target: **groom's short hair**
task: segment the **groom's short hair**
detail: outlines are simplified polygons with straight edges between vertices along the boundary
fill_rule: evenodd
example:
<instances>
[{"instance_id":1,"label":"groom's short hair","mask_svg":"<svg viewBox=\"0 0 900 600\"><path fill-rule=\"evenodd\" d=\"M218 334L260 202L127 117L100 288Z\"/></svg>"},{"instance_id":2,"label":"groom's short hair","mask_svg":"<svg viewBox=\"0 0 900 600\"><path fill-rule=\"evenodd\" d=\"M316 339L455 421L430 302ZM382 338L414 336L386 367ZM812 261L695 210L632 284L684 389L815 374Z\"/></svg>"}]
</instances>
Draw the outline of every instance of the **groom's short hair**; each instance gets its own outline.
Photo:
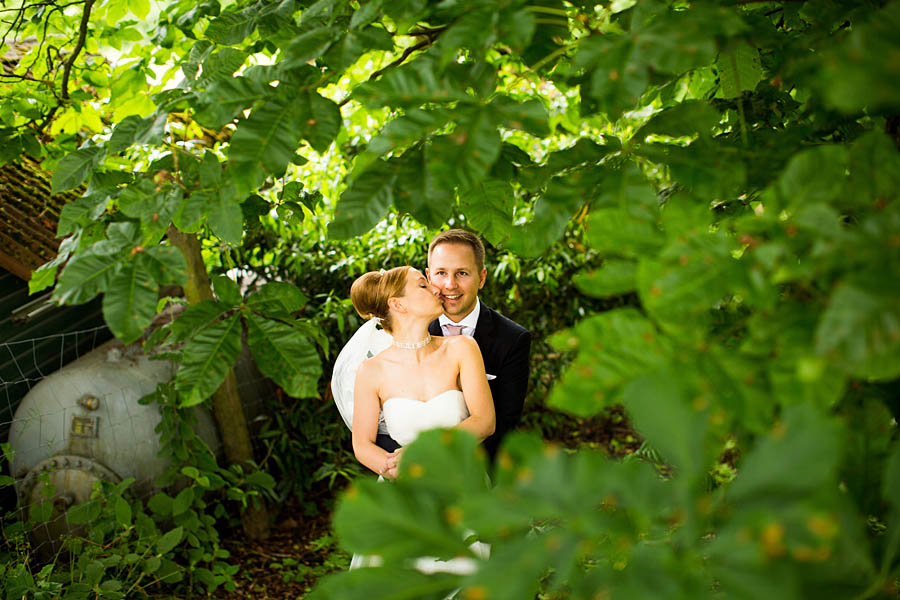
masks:
<instances>
[{"instance_id":1,"label":"groom's short hair","mask_svg":"<svg viewBox=\"0 0 900 600\"><path fill-rule=\"evenodd\" d=\"M433 249L437 246L443 243L453 243L469 245L473 249L476 265L480 273L484 266L485 248L480 238L475 233L460 229L452 229L443 232L434 237L429 246L428 253L429 263Z\"/></svg>"}]
</instances>

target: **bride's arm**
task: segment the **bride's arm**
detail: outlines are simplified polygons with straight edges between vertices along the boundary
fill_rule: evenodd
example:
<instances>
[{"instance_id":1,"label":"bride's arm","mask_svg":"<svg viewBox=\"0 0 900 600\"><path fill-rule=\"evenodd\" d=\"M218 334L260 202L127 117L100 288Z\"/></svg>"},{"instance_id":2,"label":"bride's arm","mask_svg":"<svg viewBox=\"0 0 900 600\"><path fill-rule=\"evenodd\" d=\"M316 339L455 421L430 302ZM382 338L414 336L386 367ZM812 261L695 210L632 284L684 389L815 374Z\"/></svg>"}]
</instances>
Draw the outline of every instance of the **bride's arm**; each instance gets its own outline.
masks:
<instances>
[{"instance_id":1,"label":"bride's arm","mask_svg":"<svg viewBox=\"0 0 900 600\"><path fill-rule=\"evenodd\" d=\"M458 354L460 368L459 372L460 384L470 416L457 426L474 434L479 440L483 440L494 432L496 424L495 409L486 375L482 356L478 346L474 339L464 336L457 336L452 339L454 343L453 351Z\"/></svg>"},{"instance_id":2,"label":"bride's arm","mask_svg":"<svg viewBox=\"0 0 900 600\"><path fill-rule=\"evenodd\" d=\"M380 406L377 394L376 380L378 368L370 361L365 361L360 366L355 380L352 431L352 441L354 453L359 462L378 474L387 475L384 470L389 453L376 445L375 441L377 435Z\"/></svg>"}]
</instances>

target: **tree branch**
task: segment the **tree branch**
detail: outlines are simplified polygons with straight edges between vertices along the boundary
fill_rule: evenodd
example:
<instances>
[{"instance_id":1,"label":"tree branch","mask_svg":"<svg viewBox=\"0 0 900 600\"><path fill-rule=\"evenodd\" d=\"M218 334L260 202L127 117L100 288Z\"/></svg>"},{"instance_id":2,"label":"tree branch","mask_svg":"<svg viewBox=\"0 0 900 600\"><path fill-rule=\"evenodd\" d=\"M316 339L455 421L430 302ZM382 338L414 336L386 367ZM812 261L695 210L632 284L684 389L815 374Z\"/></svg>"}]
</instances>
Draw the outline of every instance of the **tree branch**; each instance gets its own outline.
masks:
<instances>
[{"instance_id":1,"label":"tree branch","mask_svg":"<svg viewBox=\"0 0 900 600\"><path fill-rule=\"evenodd\" d=\"M405 49L401 56L386 66L374 72L368 77L367 81L372 81L389 69L397 66L401 64L414 52L432 44L434 40L434 36L433 36ZM349 95L338 104L342 106L348 102L351 96Z\"/></svg>"},{"instance_id":2,"label":"tree branch","mask_svg":"<svg viewBox=\"0 0 900 600\"><path fill-rule=\"evenodd\" d=\"M64 64L60 95L61 101L51 108L38 129L40 133L48 126L60 106L69 99L69 81L74 64L83 49L87 35L91 11L95 0L86 0L84 4L79 30L78 38L71 54Z\"/></svg>"}]
</instances>

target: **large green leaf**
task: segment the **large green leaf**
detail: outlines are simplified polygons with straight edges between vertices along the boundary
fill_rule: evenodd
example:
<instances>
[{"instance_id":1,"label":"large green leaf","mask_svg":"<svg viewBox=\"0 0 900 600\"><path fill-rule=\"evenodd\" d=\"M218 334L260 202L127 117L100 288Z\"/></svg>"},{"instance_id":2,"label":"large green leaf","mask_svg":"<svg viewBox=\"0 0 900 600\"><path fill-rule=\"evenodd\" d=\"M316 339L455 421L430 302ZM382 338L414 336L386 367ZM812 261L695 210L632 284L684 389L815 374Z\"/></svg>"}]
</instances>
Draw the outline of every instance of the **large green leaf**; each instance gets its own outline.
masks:
<instances>
[{"instance_id":1,"label":"large green leaf","mask_svg":"<svg viewBox=\"0 0 900 600\"><path fill-rule=\"evenodd\" d=\"M318 380L321 375L321 363L314 345L290 326L280 322L266 319L251 313L246 313L249 346L260 371L281 386L288 395L300 398L316 396Z\"/></svg>"},{"instance_id":2,"label":"large green leaf","mask_svg":"<svg viewBox=\"0 0 900 600\"><path fill-rule=\"evenodd\" d=\"M158 297L158 285L150 271L140 259L133 259L124 263L122 267L109 283L105 291L102 304L104 319L114 335L124 343L130 343L139 338L155 316Z\"/></svg>"},{"instance_id":3,"label":"large green leaf","mask_svg":"<svg viewBox=\"0 0 900 600\"><path fill-rule=\"evenodd\" d=\"M758 50L742 40L725 51L721 52L716 62L719 74L722 95L726 98L732 98L740 96L744 91L753 90L762 79L764 75Z\"/></svg>"},{"instance_id":4,"label":"large green leaf","mask_svg":"<svg viewBox=\"0 0 900 600\"><path fill-rule=\"evenodd\" d=\"M109 202L108 194L100 192L83 196L65 204L61 211L57 227L57 237L62 237L73 233L78 226L87 224L96 220L104 213Z\"/></svg>"},{"instance_id":5,"label":"large green leaf","mask_svg":"<svg viewBox=\"0 0 900 600\"><path fill-rule=\"evenodd\" d=\"M236 163L242 163L251 168L260 170L256 178L251 178L248 182L258 183L257 179L265 173L281 176L294 157L301 133L300 123L311 118L307 111L309 102L298 101L296 95L286 91L280 91L253 110L249 118L240 121L231 139L229 150L229 158Z\"/></svg>"},{"instance_id":6,"label":"large green leaf","mask_svg":"<svg viewBox=\"0 0 900 600\"><path fill-rule=\"evenodd\" d=\"M514 192L509 182L489 177L473 188L460 194L460 204L467 219L476 230L486 239L496 246L504 243L510 234L513 224L513 210L515 203Z\"/></svg>"},{"instance_id":7,"label":"large green leaf","mask_svg":"<svg viewBox=\"0 0 900 600\"><path fill-rule=\"evenodd\" d=\"M457 87L448 77L439 75L434 59L428 56L421 56L400 67L389 70L374 81L368 81L354 88L353 96L372 108L383 106L415 107L428 102L442 103L472 100L464 90Z\"/></svg>"},{"instance_id":8,"label":"large green leaf","mask_svg":"<svg viewBox=\"0 0 900 600\"><path fill-rule=\"evenodd\" d=\"M888 2L865 23L855 23L847 37L839 43L824 48L820 69L815 73L818 77L817 86L831 106L849 113L865 110L875 113L882 111L895 111L900 104L900 91L894 83L896 79L896 68L893 59L900 50L900 42L896 33L900 24L900 5L896 2Z\"/></svg>"},{"instance_id":9,"label":"large green leaf","mask_svg":"<svg viewBox=\"0 0 900 600\"><path fill-rule=\"evenodd\" d=\"M628 260L608 259L599 270L588 272L583 272L576 274L573 280L579 290L588 295L601 298L628 293L636 289L636 279L637 263Z\"/></svg>"},{"instance_id":10,"label":"large green leaf","mask_svg":"<svg viewBox=\"0 0 900 600\"><path fill-rule=\"evenodd\" d=\"M548 185L546 190L536 201L533 218L529 223L511 229L511 234L506 244L512 251L527 257L534 257L543 253L562 236L568 223L582 207L585 201L585 191L589 196L597 180L598 174L594 169L583 169L553 179Z\"/></svg>"},{"instance_id":11,"label":"large green leaf","mask_svg":"<svg viewBox=\"0 0 900 600\"><path fill-rule=\"evenodd\" d=\"M266 316L277 318L299 311L309 300L299 288L289 283L274 281L270 281L248 297L245 303L249 308Z\"/></svg>"},{"instance_id":12,"label":"large green leaf","mask_svg":"<svg viewBox=\"0 0 900 600\"><path fill-rule=\"evenodd\" d=\"M549 116L546 108L540 100L534 99L523 102L517 102L506 96L500 96L492 100L490 106L494 110L498 125L510 129L517 129L525 131L536 137L544 137L550 134L549 123Z\"/></svg>"},{"instance_id":13,"label":"large green leaf","mask_svg":"<svg viewBox=\"0 0 900 600\"><path fill-rule=\"evenodd\" d=\"M183 342L195 336L198 332L215 323L229 310L233 308L227 304L212 300L204 300L196 304L190 306L172 323L171 328L174 342Z\"/></svg>"},{"instance_id":14,"label":"large green leaf","mask_svg":"<svg viewBox=\"0 0 900 600\"><path fill-rule=\"evenodd\" d=\"M183 353L183 360L176 374L176 388L180 394L182 406L191 406L201 403L215 392L224 380L241 351L241 320L239 314L235 314L222 321L217 322L200 330L186 343Z\"/></svg>"},{"instance_id":15,"label":"large green leaf","mask_svg":"<svg viewBox=\"0 0 900 600\"><path fill-rule=\"evenodd\" d=\"M487 108L478 108L470 111L458 122L455 130L450 134L435 137L428 153L430 169L435 175L438 185L451 189L457 187L462 190L471 188L481 181L498 157L501 149L501 137L494 124L492 112Z\"/></svg>"},{"instance_id":16,"label":"large green leaf","mask_svg":"<svg viewBox=\"0 0 900 600\"><path fill-rule=\"evenodd\" d=\"M635 427L648 441L657 450L680 471L678 476L693 479L707 467L704 458L704 440L707 418L704 403L697 403L691 394L691 387L687 384L683 365L676 365L669 368L659 370L639 376L626 385L623 392L623 402L633 420Z\"/></svg>"},{"instance_id":17,"label":"large green leaf","mask_svg":"<svg viewBox=\"0 0 900 600\"><path fill-rule=\"evenodd\" d=\"M847 154L845 148L835 145L822 145L795 155L788 164L778 181L777 188L787 205L793 207L799 207L809 203L828 203L840 193L846 178Z\"/></svg>"},{"instance_id":18,"label":"large green leaf","mask_svg":"<svg viewBox=\"0 0 900 600\"><path fill-rule=\"evenodd\" d=\"M311 600L325 600L333 598L343 598L349 600L391 600L403 598L429 600L441 600L448 597L458 585L459 576L448 574L439 574L429 575L410 568L391 569L383 568L361 568L350 571L338 572L325 577L307 597Z\"/></svg>"},{"instance_id":19,"label":"large green leaf","mask_svg":"<svg viewBox=\"0 0 900 600\"><path fill-rule=\"evenodd\" d=\"M433 131L445 125L450 118L450 114L445 110L439 108L428 110L414 108L409 110L404 114L392 120L375 136L370 141L367 150L376 154L382 155L395 149L404 147L417 141Z\"/></svg>"},{"instance_id":20,"label":"large green leaf","mask_svg":"<svg viewBox=\"0 0 900 600\"><path fill-rule=\"evenodd\" d=\"M672 352L672 343L654 328L651 322L635 310L628 308L609 311L580 321L573 330L555 334L551 339L552 344L560 351L578 351L576 359L566 370L560 382L554 386L548 399L548 405L582 416L594 415L617 400L616 394L622 386L641 374L664 365L669 359Z\"/></svg>"},{"instance_id":21,"label":"large green leaf","mask_svg":"<svg viewBox=\"0 0 900 600\"><path fill-rule=\"evenodd\" d=\"M86 302L107 289L111 280L121 267L122 257L114 254L88 254L82 253L72 258L60 276L57 286L54 290L53 297L56 301L62 304L80 304Z\"/></svg>"},{"instance_id":22,"label":"large green leaf","mask_svg":"<svg viewBox=\"0 0 900 600\"><path fill-rule=\"evenodd\" d=\"M309 108L306 112L309 116L301 128L303 137L308 140L311 146L319 152L325 152L339 132L342 122L340 110L336 103L314 92L309 92L307 96L309 104Z\"/></svg>"},{"instance_id":23,"label":"large green leaf","mask_svg":"<svg viewBox=\"0 0 900 600\"><path fill-rule=\"evenodd\" d=\"M346 239L366 232L383 218L393 200L393 190L399 164L378 160L354 180L341 196L335 211L335 217L328 227L329 238Z\"/></svg>"},{"instance_id":24,"label":"large green leaf","mask_svg":"<svg viewBox=\"0 0 900 600\"><path fill-rule=\"evenodd\" d=\"M53 172L51 187L51 193L55 194L78 186L87 178L93 168L101 158L101 147L88 147L76 150L68 154L60 160Z\"/></svg>"},{"instance_id":25,"label":"large green leaf","mask_svg":"<svg viewBox=\"0 0 900 600\"><path fill-rule=\"evenodd\" d=\"M221 14L210 22L205 31L206 36L218 44L231 45L241 42L252 33L256 25L257 9L253 8L248 8L240 12L227 11Z\"/></svg>"},{"instance_id":26,"label":"large green leaf","mask_svg":"<svg viewBox=\"0 0 900 600\"><path fill-rule=\"evenodd\" d=\"M247 77L227 77L216 81L204 92L198 96L196 118L203 125L213 128L219 128L230 122L243 110L252 106L258 101L267 97L273 93L272 87Z\"/></svg>"},{"instance_id":27,"label":"large green leaf","mask_svg":"<svg viewBox=\"0 0 900 600\"><path fill-rule=\"evenodd\" d=\"M394 191L394 205L398 211L409 213L421 223L432 227L439 227L446 219L450 211L453 201L451 190L438 185L428 159L428 151L416 148L404 153L400 159Z\"/></svg>"},{"instance_id":28,"label":"large green leaf","mask_svg":"<svg viewBox=\"0 0 900 600\"><path fill-rule=\"evenodd\" d=\"M215 194L210 196L207 217L208 222L213 232L226 242L235 245L240 245L243 232L243 217L240 204L224 190L220 190Z\"/></svg>"},{"instance_id":29,"label":"large green leaf","mask_svg":"<svg viewBox=\"0 0 900 600\"><path fill-rule=\"evenodd\" d=\"M881 380L891 380L900 375L900 305L897 294L885 293L880 290L865 290L851 284L844 284L835 290L816 330L816 352L825 356L834 365L857 377Z\"/></svg>"},{"instance_id":30,"label":"large green leaf","mask_svg":"<svg viewBox=\"0 0 900 600\"><path fill-rule=\"evenodd\" d=\"M754 503L778 503L800 497L828 485L836 485L835 477L837 469L841 440L840 431L832 420L807 404L799 404L785 408L784 421L776 425L769 437L760 441L742 461L741 472L729 489L730 501L749 507Z\"/></svg>"},{"instance_id":31,"label":"large green leaf","mask_svg":"<svg viewBox=\"0 0 900 600\"><path fill-rule=\"evenodd\" d=\"M150 247L138 256L143 265L152 275L159 285L183 285L187 278L187 264L181 251L171 246L161 246Z\"/></svg>"}]
</instances>

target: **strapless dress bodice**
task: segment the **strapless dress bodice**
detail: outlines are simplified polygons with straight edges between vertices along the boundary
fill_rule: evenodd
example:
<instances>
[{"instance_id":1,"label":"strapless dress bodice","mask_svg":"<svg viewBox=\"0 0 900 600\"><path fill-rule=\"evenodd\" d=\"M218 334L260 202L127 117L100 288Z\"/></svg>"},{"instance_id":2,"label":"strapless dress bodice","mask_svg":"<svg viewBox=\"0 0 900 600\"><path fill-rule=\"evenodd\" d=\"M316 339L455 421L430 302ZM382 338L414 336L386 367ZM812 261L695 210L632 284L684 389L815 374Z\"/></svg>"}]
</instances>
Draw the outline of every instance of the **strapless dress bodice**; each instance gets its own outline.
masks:
<instances>
[{"instance_id":1,"label":"strapless dress bodice","mask_svg":"<svg viewBox=\"0 0 900 600\"><path fill-rule=\"evenodd\" d=\"M425 402L403 397L393 397L384 401L382 411L389 435L402 446L408 445L423 431L438 428L454 427L469 416L463 393L458 390L447 390Z\"/></svg>"}]
</instances>

